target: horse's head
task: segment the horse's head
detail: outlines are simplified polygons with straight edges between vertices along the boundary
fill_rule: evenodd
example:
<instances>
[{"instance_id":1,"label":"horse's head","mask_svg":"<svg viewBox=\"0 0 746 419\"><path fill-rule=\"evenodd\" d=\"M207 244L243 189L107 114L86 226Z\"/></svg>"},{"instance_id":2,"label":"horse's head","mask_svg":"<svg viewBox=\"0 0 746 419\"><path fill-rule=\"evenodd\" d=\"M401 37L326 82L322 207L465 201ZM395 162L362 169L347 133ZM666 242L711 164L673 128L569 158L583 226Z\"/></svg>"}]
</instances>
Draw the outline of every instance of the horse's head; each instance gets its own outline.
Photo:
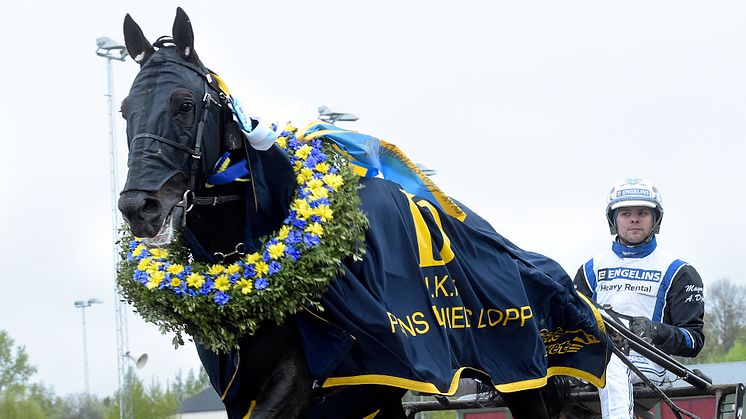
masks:
<instances>
[{"instance_id":1,"label":"horse's head","mask_svg":"<svg viewBox=\"0 0 746 419\"><path fill-rule=\"evenodd\" d=\"M173 227L178 228L190 202L189 196L195 193L204 182L208 173L225 150L241 149L242 138L232 117L225 94L215 76L201 62L194 49L194 38L190 20L182 9L178 7L171 38L162 37L152 46L139 27L128 13L124 21L125 42L129 54L142 66L120 108L127 123L127 136L129 151L127 180L120 197L118 206L136 236L151 238Z\"/></svg>"}]
</instances>

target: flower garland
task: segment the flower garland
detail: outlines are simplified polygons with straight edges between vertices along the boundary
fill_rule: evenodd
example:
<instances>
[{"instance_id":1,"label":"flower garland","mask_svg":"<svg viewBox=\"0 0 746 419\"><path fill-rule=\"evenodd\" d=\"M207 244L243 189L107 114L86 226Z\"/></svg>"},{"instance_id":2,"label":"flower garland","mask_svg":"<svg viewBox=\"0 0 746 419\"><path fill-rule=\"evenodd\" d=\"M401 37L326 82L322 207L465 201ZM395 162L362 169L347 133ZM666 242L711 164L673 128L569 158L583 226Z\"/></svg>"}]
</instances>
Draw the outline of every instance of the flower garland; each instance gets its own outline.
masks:
<instances>
[{"instance_id":1,"label":"flower garland","mask_svg":"<svg viewBox=\"0 0 746 419\"><path fill-rule=\"evenodd\" d=\"M287 217L282 226L272 237L262 239L260 249L229 265L218 264L210 265L190 261L189 251L179 240L165 248L150 248L134 237L126 226L122 230L122 257L117 282L122 294L145 320L159 326L162 333L175 333L174 346L185 344L181 333L186 333L213 351L225 352L238 347L241 337L255 332L261 323L270 320L280 325L288 314L294 314L304 306L322 309L318 301L328 283L342 270L342 260L348 257L361 258L364 252L364 237L367 221L359 208L360 202L357 195L358 179L345 159L330 146L317 139L306 142L295 137L296 129L288 125L275 142L287 152L296 174L298 187Z\"/></svg>"}]
</instances>

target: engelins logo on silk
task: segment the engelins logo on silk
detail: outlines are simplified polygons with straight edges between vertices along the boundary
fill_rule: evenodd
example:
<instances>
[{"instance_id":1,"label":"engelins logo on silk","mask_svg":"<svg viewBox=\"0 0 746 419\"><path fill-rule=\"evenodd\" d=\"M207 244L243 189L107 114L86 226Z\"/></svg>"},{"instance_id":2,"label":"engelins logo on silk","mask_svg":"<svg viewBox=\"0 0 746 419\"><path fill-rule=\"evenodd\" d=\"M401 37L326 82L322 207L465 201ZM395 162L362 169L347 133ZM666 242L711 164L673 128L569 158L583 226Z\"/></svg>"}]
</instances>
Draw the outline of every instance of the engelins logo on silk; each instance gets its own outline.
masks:
<instances>
[{"instance_id":1,"label":"engelins logo on silk","mask_svg":"<svg viewBox=\"0 0 746 419\"><path fill-rule=\"evenodd\" d=\"M598 275L598 281L618 279L624 279L648 281L659 282L662 276L662 271L625 268L607 268L599 270Z\"/></svg>"}]
</instances>

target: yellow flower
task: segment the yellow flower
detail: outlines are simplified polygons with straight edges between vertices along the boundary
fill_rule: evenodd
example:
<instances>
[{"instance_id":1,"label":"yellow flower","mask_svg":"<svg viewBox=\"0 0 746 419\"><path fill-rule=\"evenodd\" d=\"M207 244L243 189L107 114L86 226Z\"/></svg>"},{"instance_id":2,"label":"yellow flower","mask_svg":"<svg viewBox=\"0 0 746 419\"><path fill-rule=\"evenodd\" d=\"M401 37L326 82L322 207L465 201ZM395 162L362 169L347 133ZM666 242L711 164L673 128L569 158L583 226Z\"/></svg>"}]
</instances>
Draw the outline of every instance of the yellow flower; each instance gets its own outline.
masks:
<instances>
[{"instance_id":1,"label":"yellow flower","mask_svg":"<svg viewBox=\"0 0 746 419\"><path fill-rule=\"evenodd\" d=\"M172 287L176 287L180 286L181 282L181 281L178 277L174 276L173 276L170 283Z\"/></svg>"},{"instance_id":2,"label":"yellow flower","mask_svg":"<svg viewBox=\"0 0 746 419\"><path fill-rule=\"evenodd\" d=\"M296 211L299 218L304 220L313 215L313 210L310 206L308 202L302 199L297 199L294 203L294 208Z\"/></svg>"},{"instance_id":3,"label":"yellow flower","mask_svg":"<svg viewBox=\"0 0 746 419\"><path fill-rule=\"evenodd\" d=\"M304 160L306 160L308 155L310 152L312 148L308 144L304 144L304 145L300 147L295 151L294 155L298 158Z\"/></svg>"},{"instance_id":4,"label":"yellow flower","mask_svg":"<svg viewBox=\"0 0 746 419\"><path fill-rule=\"evenodd\" d=\"M322 220L323 221L327 221L333 218L333 211L329 206L325 205L318 205L314 210L315 215L318 215Z\"/></svg>"},{"instance_id":5,"label":"yellow flower","mask_svg":"<svg viewBox=\"0 0 746 419\"><path fill-rule=\"evenodd\" d=\"M228 266L225 271L228 275L232 275L238 273L240 269L240 266L237 264L235 263Z\"/></svg>"},{"instance_id":6,"label":"yellow flower","mask_svg":"<svg viewBox=\"0 0 746 419\"><path fill-rule=\"evenodd\" d=\"M287 139L284 137L278 137L276 141L277 145L282 148L286 148L287 144Z\"/></svg>"},{"instance_id":7,"label":"yellow flower","mask_svg":"<svg viewBox=\"0 0 746 419\"><path fill-rule=\"evenodd\" d=\"M208 270L208 274L215 276L219 275L223 272L225 268L221 265L211 265Z\"/></svg>"},{"instance_id":8,"label":"yellow flower","mask_svg":"<svg viewBox=\"0 0 746 419\"><path fill-rule=\"evenodd\" d=\"M260 260L260 261L256 262L255 265L255 270L257 274L258 277L261 277L267 275L269 268L268 269L268 264L266 262Z\"/></svg>"},{"instance_id":9,"label":"yellow flower","mask_svg":"<svg viewBox=\"0 0 746 419\"><path fill-rule=\"evenodd\" d=\"M138 263L137 269L142 271L146 271L148 268L151 262L151 259L149 258L142 258Z\"/></svg>"},{"instance_id":10,"label":"yellow flower","mask_svg":"<svg viewBox=\"0 0 746 419\"><path fill-rule=\"evenodd\" d=\"M327 163L323 162L319 163L315 166L316 171L323 173L327 173L330 168L330 167Z\"/></svg>"},{"instance_id":11,"label":"yellow flower","mask_svg":"<svg viewBox=\"0 0 746 419\"><path fill-rule=\"evenodd\" d=\"M298 160L296 160L294 164L294 170L296 171L300 170L302 166L302 162Z\"/></svg>"},{"instance_id":12,"label":"yellow flower","mask_svg":"<svg viewBox=\"0 0 746 419\"><path fill-rule=\"evenodd\" d=\"M252 281L248 280L244 278L238 281L237 280L236 286L241 288L241 292L244 294L248 294L252 292L253 288L253 286Z\"/></svg>"},{"instance_id":13,"label":"yellow flower","mask_svg":"<svg viewBox=\"0 0 746 419\"><path fill-rule=\"evenodd\" d=\"M313 179L314 171L309 168L305 167L300 170L300 174L299 177L303 180L298 183L303 183L311 179Z\"/></svg>"},{"instance_id":14,"label":"yellow flower","mask_svg":"<svg viewBox=\"0 0 746 419\"><path fill-rule=\"evenodd\" d=\"M290 132L292 133L296 133L298 129L295 127L289 122L287 122L283 130L284 131Z\"/></svg>"},{"instance_id":15,"label":"yellow flower","mask_svg":"<svg viewBox=\"0 0 746 419\"><path fill-rule=\"evenodd\" d=\"M150 273L158 271L160 266L163 265L163 262L155 262L151 260L151 262L147 269L145 271L150 274Z\"/></svg>"},{"instance_id":16,"label":"yellow flower","mask_svg":"<svg viewBox=\"0 0 746 419\"><path fill-rule=\"evenodd\" d=\"M288 235L290 230L289 226L285 225L283 225L280 229L277 235L277 237L279 240L283 240L287 238Z\"/></svg>"},{"instance_id":17,"label":"yellow flower","mask_svg":"<svg viewBox=\"0 0 746 419\"><path fill-rule=\"evenodd\" d=\"M248 264L252 264L260 260L261 259L261 255L260 254L255 252L256 253L254 253L247 255L246 259L246 263Z\"/></svg>"},{"instance_id":18,"label":"yellow flower","mask_svg":"<svg viewBox=\"0 0 746 419\"><path fill-rule=\"evenodd\" d=\"M168 257L168 251L164 249L154 248L155 249L150 249L151 256L156 259L164 259Z\"/></svg>"},{"instance_id":19,"label":"yellow flower","mask_svg":"<svg viewBox=\"0 0 746 419\"><path fill-rule=\"evenodd\" d=\"M205 281L204 277L200 274L192 273L187 278L187 285L194 288L198 289L202 287Z\"/></svg>"},{"instance_id":20,"label":"yellow flower","mask_svg":"<svg viewBox=\"0 0 746 419\"><path fill-rule=\"evenodd\" d=\"M328 198L329 192L327 188L322 186L322 187L315 188L311 189L312 199L314 200L324 198Z\"/></svg>"},{"instance_id":21,"label":"yellow flower","mask_svg":"<svg viewBox=\"0 0 746 419\"><path fill-rule=\"evenodd\" d=\"M334 190L336 190L345 183L344 182L343 177L337 174L327 174L323 176L323 181Z\"/></svg>"},{"instance_id":22,"label":"yellow flower","mask_svg":"<svg viewBox=\"0 0 746 419\"><path fill-rule=\"evenodd\" d=\"M229 280L227 275L223 274L224 275L220 275L215 281L214 284L214 288L220 291L227 291L230 287L231 284Z\"/></svg>"},{"instance_id":23,"label":"yellow flower","mask_svg":"<svg viewBox=\"0 0 746 419\"><path fill-rule=\"evenodd\" d=\"M267 250L271 258L276 260L283 256L285 251L285 244L281 242L279 242L269 246Z\"/></svg>"},{"instance_id":24,"label":"yellow flower","mask_svg":"<svg viewBox=\"0 0 746 419\"><path fill-rule=\"evenodd\" d=\"M154 271L156 272L151 272L149 276L149 279L146 285L148 289L149 290L153 290L153 289L158 287L160 283L165 277L165 272L161 271Z\"/></svg>"},{"instance_id":25,"label":"yellow flower","mask_svg":"<svg viewBox=\"0 0 746 419\"><path fill-rule=\"evenodd\" d=\"M132 255L135 257L139 257L142 252L142 251L146 249L146 246L143 244L141 243L136 246L137 247L133 250Z\"/></svg>"},{"instance_id":26,"label":"yellow flower","mask_svg":"<svg viewBox=\"0 0 746 419\"><path fill-rule=\"evenodd\" d=\"M323 235L323 227L318 223L311 223L306 227L304 231L321 236Z\"/></svg>"},{"instance_id":27,"label":"yellow flower","mask_svg":"<svg viewBox=\"0 0 746 419\"><path fill-rule=\"evenodd\" d=\"M184 271L184 266L180 264L173 264L169 266L166 269L167 272L173 275L176 275Z\"/></svg>"},{"instance_id":28,"label":"yellow flower","mask_svg":"<svg viewBox=\"0 0 746 419\"><path fill-rule=\"evenodd\" d=\"M318 188L323 186L323 182L319 179L318 179L312 178L314 179L309 180L307 186L309 189L313 189Z\"/></svg>"}]
</instances>

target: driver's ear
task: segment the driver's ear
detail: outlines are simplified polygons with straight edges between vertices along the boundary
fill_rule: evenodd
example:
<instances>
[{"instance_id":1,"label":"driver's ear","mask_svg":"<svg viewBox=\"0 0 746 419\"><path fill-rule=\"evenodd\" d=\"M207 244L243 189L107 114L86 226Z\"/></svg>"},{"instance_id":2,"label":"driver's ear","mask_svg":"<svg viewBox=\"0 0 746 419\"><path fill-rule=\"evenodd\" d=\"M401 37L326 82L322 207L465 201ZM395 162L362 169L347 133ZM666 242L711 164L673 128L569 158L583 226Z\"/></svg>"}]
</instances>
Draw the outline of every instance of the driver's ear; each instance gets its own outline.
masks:
<instances>
[{"instance_id":1,"label":"driver's ear","mask_svg":"<svg viewBox=\"0 0 746 419\"><path fill-rule=\"evenodd\" d=\"M155 51L151 44L144 35L142 30L139 25L135 22L129 14L127 14L124 19L123 28L126 48L129 55L138 63L142 66Z\"/></svg>"}]
</instances>

